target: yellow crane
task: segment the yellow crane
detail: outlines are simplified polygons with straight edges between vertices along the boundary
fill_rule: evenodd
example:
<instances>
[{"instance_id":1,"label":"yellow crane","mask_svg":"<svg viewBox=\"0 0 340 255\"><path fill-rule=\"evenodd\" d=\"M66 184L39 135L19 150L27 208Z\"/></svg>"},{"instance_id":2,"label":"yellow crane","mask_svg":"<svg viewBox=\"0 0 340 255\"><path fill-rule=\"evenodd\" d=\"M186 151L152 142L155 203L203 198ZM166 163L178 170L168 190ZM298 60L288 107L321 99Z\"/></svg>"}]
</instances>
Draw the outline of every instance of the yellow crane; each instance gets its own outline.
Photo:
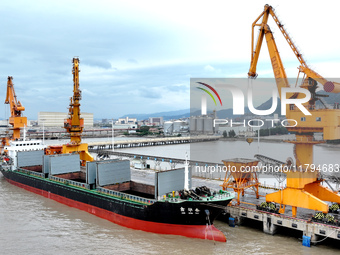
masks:
<instances>
[{"instance_id":1,"label":"yellow crane","mask_svg":"<svg viewBox=\"0 0 340 255\"><path fill-rule=\"evenodd\" d=\"M62 153L69 153L76 152L80 154L80 158L82 162L82 165L85 165L86 161L93 161L93 158L88 151L88 144L85 143L81 143L81 137L84 126L84 120L85 119L81 118L80 109L81 91L79 88L79 58L73 58L73 71L72 69L73 77L73 97L70 98L70 101L68 117L64 122L64 127L70 135L70 143L63 145Z\"/></svg>"},{"instance_id":2,"label":"yellow crane","mask_svg":"<svg viewBox=\"0 0 340 255\"><path fill-rule=\"evenodd\" d=\"M9 145L9 140L16 140L20 139L20 129L26 126L27 126L27 117L23 117L23 112L25 108L26 107L22 106L21 102L17 100L17 97L14 89L13 78L12 76L8 76L7 85L7 91L6 95L5 104L9 104L10 106L10 111L11 115L9 118L9 122L12 126L11 130L13 130L13 132L12 137L6 137L2 139L2 149L5 145Z\"/></svg>"},{"instance_id":3,"label":"yellow crane","mask_svg":"<svg viewBox=\"0 0 340 255\"><path fill-rule=\"evenodd\" d=\"M297 138L292 141L286 141L294 144L294 151L296 162L294 171L287 172L287 184L286 188L277 192L266 195L266 201L280 203L280 213L284 213L286 205L292 206L292 214L295 218L298 207L328 212L328 205L324 201L340 203L340 195L321 185L322 180L319 177L319 172L311 169L313 162L313 145L321 142L314 140L313 134L317 132L323 133L324 140L331 140L340 139L340 109L317 109L315 103L321 96L316 94L317 86L317 82L322 84L326 92L331 92L336 93L340 92L340 84L334 82L328 81L314 71L310 69L292 41L270 5L265 5L264 10L258 18L252 23L251 59L251 63L248 75L251 78L257 78L256 69L262 44L265 37L267 44L275 79L280 97L281 99L281 88L287 88L291 87L288 81L281 58L276 45L273 34L268 24L268 19L271 15L296 56L300 63L298 79L301 72L304 74L302 83L300 87L310 90L311 98L308 103L303 104L311 114L306 116L298 109L292 105L287 105L286 112L287 119L296 120L298 125L286 129L291 132L295 132ZM258 26L260 31L255 48L254 45L254 28ZM291 98L303 98L306 96L301 93L290 93ZM257 23L261 18L261 22Z\"/></svg>"},{"instance_id":4,"label":"yellow crane","mask_svg":"<svg viewBox=\"0 0 340 255\"><path fill-rule=\"evenodd\" d=\"M81 91L79 87L79 58L73 58L73 68L72 72L73 76L73 95L70 99L68 118L64 120L64 127L70 135L70 143L65 144L61 146L49 146L45 151L46 154L50 154L71 153L75 152L80 154L80 159L84 167L87 161L93 161L93 158L88 151L88 144L84 143L81 143L81 139L82 133L84 126L84 120L81 116L80 109Z\"/></svg>"}]
</instances>

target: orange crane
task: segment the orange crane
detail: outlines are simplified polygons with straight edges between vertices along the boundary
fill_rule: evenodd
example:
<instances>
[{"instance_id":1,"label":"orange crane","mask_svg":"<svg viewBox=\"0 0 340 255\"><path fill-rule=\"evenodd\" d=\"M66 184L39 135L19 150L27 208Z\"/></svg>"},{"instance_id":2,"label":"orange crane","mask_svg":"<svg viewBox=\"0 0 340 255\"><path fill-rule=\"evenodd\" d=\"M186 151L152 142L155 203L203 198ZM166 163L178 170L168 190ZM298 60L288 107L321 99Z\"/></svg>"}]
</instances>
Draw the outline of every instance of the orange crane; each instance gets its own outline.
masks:
<instances>
[{"instance_id":1,"label":"orange crane","mask_svg":"<svg viewBox=\"0 0 340 255\"><path fill-rule=\"evenodd\" d=\"M10 105L10 109L11 115L9 119L9 122L13 127L10 129L14 131L13 132L12 137L6 137L2 139L2 149L4 145L9 145L9 140L16 140L20 139L20 129L26 126L27 126L27 117L23 117L22 112L26 109L22 105L17 99L17 97L15 93L14 86L13 81L12 83L13 78L12 76L8 76L7 87L7 91L5 103Z\"/></svg>"},{"instance_id":2,"label":"orange crane","mask_svg":"<svg viewBox=\"0 0 340 255\"><path fill-rule=\"evenodd\" d=\"M311 169L313 162L313 145L321 142L315 141L313 134L317 132L322 132L325 140L331 140L340 139L340 109L317 109L315 102L321 98L316 92L317 88L317 82L322 84L325 91L336 93L340 92L340 84L328 81L314 71L310 69L290 38L283 26L276 16L273 8L269 5L265 5L264 10L258 18L252 23L251 62L248 74L249 78L257 78L256 68L263 39L266 38L267 45L278 90L281 98L281 88L287 87L291 87L288 82L287 76L271 30L268 24L268 19L271 15L296 56L300 62L299 73L304 73L302 84L299 86L309 90L311 94L311 99L303 105L310 110L311 115L306 116L298 109L292 105L287 106L286 111L286 115L287 119L296 120L298 124L294 127L286 128L291 132L295 132L297 138L292 141L286 141L294 144L294 152L296 161L294 171L287 172L287 184L286 188L277 192L266 195L266 201L280 204L280 213L284 213L286 205L292 206L292 216L296 217L298 207L321 211L327 213L328 211L328 205L324 201L340 203L340 195L321 185L322 180L319 176L319 171ZM260 31L257 42L254 48L254 31L255 25L259 27ZM291 98L303 98L306 96L301 93L290 93ZM262 18L262 22L256 23Z\"/></svg>"},{"instance_id":3,"label":"orange crane","mask_svg":"<svg viewBox=\"0 0 340 255\"><path fill-rule=\"evenodd\" d=\"M81 91L79 88L79 58L73 58L73 71L72 69L73 77L73 97L70 98L70 102L69 113L68 119L65 119L64 123L64 127L70 135L70 143L63 145L63 153L69 153L76 152L80 154L80 158L82 162L82 165L85 165L86 161L93 161L93 158L88 151L88 144L84 143L81 143L81 137L84 126L84 120L85 119L81 118L80 109Z\"/></svg>"},{"instance_id":4,"label":"orange crane","mask_svg":"<svg viewBox=\"0 0 340 255\"><path fill-rule=\"evenodd\" d=\"M88 144L84 143L81 143L81 139L82 133L84 126L84 120L81 116L80 109L81 91L79 88L79 58L73 58L73 71L72 69L73 77L73 97L70 98L70 101L68 117L64 122L64 127L70 135L70 143L65 144L62 146L51 146L46 149L46 154L72 153L75 152L80 154L80 160L82 161L82 165L85 167L86 161L93 161L93 158L88 151Z\"/></svg>"}]
</instances>

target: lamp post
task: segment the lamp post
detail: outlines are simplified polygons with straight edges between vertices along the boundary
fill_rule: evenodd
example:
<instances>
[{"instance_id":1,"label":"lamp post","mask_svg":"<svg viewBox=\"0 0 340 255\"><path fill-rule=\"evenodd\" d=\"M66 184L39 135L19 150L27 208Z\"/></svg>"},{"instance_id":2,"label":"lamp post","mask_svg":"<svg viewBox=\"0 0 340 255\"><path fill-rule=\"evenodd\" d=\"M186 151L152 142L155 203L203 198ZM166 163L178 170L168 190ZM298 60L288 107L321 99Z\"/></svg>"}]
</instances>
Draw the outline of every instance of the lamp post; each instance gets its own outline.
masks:
<instances>
[{"instance_id":1,"label":"lamp post","mask_svg":"<svg viewBox=\"0 0 340 255\"><path fill-rule=\"evenodd\" d=\"M114 121L112 118L112 151L114 151Z\"/></svg>"},{"instance_id":2,"label":"lamp post","mask_svg":"<svg viewBox=\"0 0 340 255\"><path fill-rule=\"evenodd\" d=\"M258 154L260 151L260 128L259 126L258 133Z\"/></svg>"},{"instance_id":3,"label":"lamp post","mask_svg":"<svg viewBox=\"0 0 340 255\"><path fill-rule=\"evenodd\" d=\"M44 146L44 139L45 135L44 134L45 132L44 127L44 123L45 119L41 119L43 127L43 139L42 143Z\"/></svg>"}]
</instances>

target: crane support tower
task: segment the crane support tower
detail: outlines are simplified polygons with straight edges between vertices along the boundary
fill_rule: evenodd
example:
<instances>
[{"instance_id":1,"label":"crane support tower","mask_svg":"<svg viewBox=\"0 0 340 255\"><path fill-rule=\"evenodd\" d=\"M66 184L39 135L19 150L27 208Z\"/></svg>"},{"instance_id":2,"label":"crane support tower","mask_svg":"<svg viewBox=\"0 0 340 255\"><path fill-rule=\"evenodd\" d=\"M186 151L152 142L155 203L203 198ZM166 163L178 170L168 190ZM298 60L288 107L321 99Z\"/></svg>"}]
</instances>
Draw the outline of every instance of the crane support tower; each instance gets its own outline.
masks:
<instances>
[{"instance_id":1,"label":"crane support tower","mask_svg":"<svg viewBox=\"0 0 340 255\"><path fill-rule=\"evenodd\" d=\"M81 91L79 88L79 58L73 58L73 71L72 69L73 77L73 97L70 98L70 101L68 117L64 122L64 127L70 135L70 143L64 144L62 149L62 153L69 153L76 152L80 154L80 158L82 162L82 165L86 165L86 161L93 161L93 158L88 151L88 144L84 143L81 143L81 139L82 133L84 126L84 120L85 119L81 118L80 109Z\"/></svg>"},{"instance_id":2,"label":"crane support tower","mask_svg":"<svg viewBox=\"0 0 340 255\"><path fill-rule=\"evenodd\" d=\"M295 166L294 170L287 172L287 184L286 188L277 192L266 195L266 201L280 204L280 213L284 213L286 205L292 206L292 214L295 218L298 207L321 211L327 214L328 210L328 205L324 201L340 203L340 195L321 185L322 180L319 176L319 171L313 171L309 168L313 163L313 146L324 141L318 141L314 140L314 133L322 133L324 140L331 140L340 139L340 109L328 109L327 107L319 109L314 103L323 96L317 94L318 83L322 84L325 92L340 93L340 87L339 83L329 81L308 67L304 59L294 44L276 15L273 8L269 5L265 5L264 10L252 25L251 58L251 63L248 75L249 78L257 78L256 69L263 39L266 38L269 53L276 82L279 94L281 99L281 88L287 87L291 87L288 81L281 58L276 45L272 31L267 23L270 15L273 18L300 63L298 78L301 73L304 75L300 87L308 90L311 94L311 98L308 103L303 104L309 111L311 115L305 115L297 108L293 105L287 105L286 112L286 119L298 121L296 127L292 122L290 125L295 127L286 128L291 132L295 132L296 136L294 141L285 141L294 144ZM254 45L254 29L256 25L260 31L255 48ZM303 98L306 96L302 93L291 93L289 98ZM258 23L257 22L262 18L262 22Z\"/></svg>"},{"instance_id":3,"label":"crane support tower","mask_svg":"<svg viewBox=\"0 0 340 255\"><path fill-rule=\"evenodd\" d=\"M17 99L17 97L15 93L14 86L13 81L12 83L13 78L12 76L8 76L7 85L7 91L5 103L10 105L10 111L11 115L9 118L9 122L12 126L11 130L13 130L12 137L9 138L7 137L2 140L2 146L9 145L9 140L16 140L20 139L20 129L26 126L27 126L27 117L23 117L23 112L25 108Z\"/></svg>"}]
</instances>

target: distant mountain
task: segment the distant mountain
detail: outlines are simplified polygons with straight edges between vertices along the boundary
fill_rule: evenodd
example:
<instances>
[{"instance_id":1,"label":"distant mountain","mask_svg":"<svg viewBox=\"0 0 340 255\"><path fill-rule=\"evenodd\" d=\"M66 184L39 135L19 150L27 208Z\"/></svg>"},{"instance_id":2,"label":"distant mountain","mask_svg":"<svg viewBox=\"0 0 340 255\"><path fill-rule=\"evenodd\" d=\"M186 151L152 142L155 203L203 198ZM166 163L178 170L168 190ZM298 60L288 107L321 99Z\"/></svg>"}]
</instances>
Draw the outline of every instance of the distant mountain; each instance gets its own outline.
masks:
<instances>
[{"instance_id":1,"label":"distant mountain","mask_svg":"<svg viewBox=\"0 0 340 255\"><path fill-rule=\"evenodd\" d=\"M127 114L121 117L122 118L128 117L131 118L137 118L138 120L142 120L147 119L150 117L163 117L164 120L175 119L183 118L191 116L190 115L190 109L182 109L184 110L180 110L165 112L161 112L145 114Z\"/></svg>"},{"instance_id":2,"label":"distant mountain","mask_svg":"<svg viewBox=\"0 0 340 255\"><path fill-rule=\"evenodd\" d=\"M227 109L225 109L217 111L217 117L222 119L229 118L235 118L242 117L239 115L234 115L233 113L233 109L231 108ZM268 99L267 101L263 103L259 106L255 107L255 109L260 110L266 110L271 108L272 104L272 99ZM280 115L281 109L281 102L279 98L278 97L277 107L274 113L272 114L276 113ZM244 110L245 115L252 115L248 107L245 107Z\"/></svg>"},{"instance_id":3,"label":"distant mountain","mask_svg":"<svg viewBox=\"0 0 340 255\"><path fill-rule=\"evenodd\" d=\"M333 105L335 103L340 103L340 93L332 93L326 92L322 90L316 92L317 95L326 95L329 97L323 97L321 98L323 102L324 101L326 104Z\"/></svg>"}]
</instances>

